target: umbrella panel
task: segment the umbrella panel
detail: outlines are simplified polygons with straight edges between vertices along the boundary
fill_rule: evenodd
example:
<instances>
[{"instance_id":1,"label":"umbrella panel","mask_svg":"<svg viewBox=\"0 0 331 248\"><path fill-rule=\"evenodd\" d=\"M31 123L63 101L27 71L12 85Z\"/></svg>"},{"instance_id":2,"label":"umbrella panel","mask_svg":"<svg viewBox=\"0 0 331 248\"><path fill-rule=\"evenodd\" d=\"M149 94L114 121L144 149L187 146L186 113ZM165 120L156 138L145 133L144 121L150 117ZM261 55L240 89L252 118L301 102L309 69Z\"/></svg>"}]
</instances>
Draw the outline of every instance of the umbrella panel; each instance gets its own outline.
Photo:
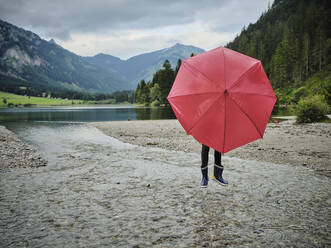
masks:
<instances>
[{"instance_id":1,"label":"umbrella panel","mask_svg":"<svg viewBox=\"0 0 331 248\"><path fill-rule=\"evenodd\" d=\"M225 120L226 124L225 125L225 132L224 145L221 151L223 154L233 149L246 144L262 137L260 133L254 124L248 116L248 115L243 112L235 101L232 100L231 96L226 98L226 102Z\"/></svg>"},{"instance_id":2,"label":"umbrella panel","mask_svg":"<svg viewBox=\"0 0 331 248\"><path fill-rule=\"evenodd\" d=\"M254 94L236 93L231 93L230 97L232 101L234 101L243 113L247 115L248 119L252 122L260 134L261 138L263 136L265 129L274 105L276 100L274 97Z\"/></svg>"},{"instance_id":3,"label":"umbrella panel","mask_svg":"<svg viewBox=\"0 0 331 248\"><path fill-rule=\"evenodd\" d=\"M168 96L168 100L174 97L179 96L199 94L210 93L214 92L220 93L220 86L216 83L208 79L195 68L185 62L183 62L177 75L176 79Z\"/></svg>"},{"instance_id":4,"label":"umbrella panel","mask_svg":"<svg viewBox=\"0 0 331 248\"><path fill-rule=\"evenodd\" d=\"M251 69L246 73L228 90L232 92L232 93L236 92L240 92L248 94L251 94L266 95L275 97L275 95L267 77L264 71L261 63L259 62Z\"/></svg>"},{"instance_id":5,"label":"umbrella panel","mask_svg":"<svg viewBox=\"0 0 331 248\"><path fill-rule=\"evenodd\" d=\"M221 152L222 152L224 137L224 131L225 123L224 119L225 115L225 96L221 95L214 103L205 113L193 127L188 134L192 135L197 141L210 147Z\"/></svg>"},{"instance_id":6,"label":"umbrella panel","mask_svg":"<svg viewBox=\"0 0 331 248\"><path fill-rule=\"evenodd\" d=\"M223 48L224 58L224 76L226 84L226 88L229 89L246 73L260 61L245 55L226 48Z\"/></svg>"},{"instance_id":7,"label":"umbrella panel","mask_svg":"<svg viewBox=\"0 0 331 248\"><path fill-rule=\"evenodd\" d=\"M219 97L220 93L207 93L205 94L201 94L189 95L179 96L173 97L168 99L171 105L178 120L188 134L192 128L199 120L210 108Z\"/></svg>"}]
</instances>

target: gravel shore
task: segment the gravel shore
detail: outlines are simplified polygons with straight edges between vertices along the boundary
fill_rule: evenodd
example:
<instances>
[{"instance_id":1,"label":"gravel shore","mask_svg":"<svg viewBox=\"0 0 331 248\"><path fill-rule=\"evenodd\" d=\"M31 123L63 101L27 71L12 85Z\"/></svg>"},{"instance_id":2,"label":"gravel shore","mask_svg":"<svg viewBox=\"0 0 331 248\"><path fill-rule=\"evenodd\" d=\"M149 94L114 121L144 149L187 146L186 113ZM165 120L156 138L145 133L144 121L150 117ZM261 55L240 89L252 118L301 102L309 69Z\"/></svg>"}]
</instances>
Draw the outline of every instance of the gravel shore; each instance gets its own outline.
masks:
<instances>
[{"instance_id":1,"label":"gravel shore","mask_svg":"<svg viewBox=\"0 0 331 248\"><path fill-rule=\"evenodd\" d=\"M3 126L0 126L0 171L18 167L36 167L45 166L47 163L40 155L36 149L30 146L17 137L14 133L10 131Z\"/></svg>"},{"instance_id":2,"label":"gravel shore","mask_svg":"<svg viewBox=\"0 0 331 248\"><path fill-rule=\"evenodd\" d=\"M18 131L18 136L34 144L39 150L43 158L47 159L49 165L37 168L20 168L0 171L0 247L234 247L329 247L331 243L330 232L331 181L329 177L318 174L313 170L306 167L246 160L224 156L223 163L225 167L224 176L229 182L228 187L223 187L211 180L207 188L202 189L199 185L201 179L199 145L183 133L176 121L119 122L115 128L113 123L91 124L47 125L40 123ZM115 130L129 133L118 137L147 142L141 146L125 143L106 135L92 125L102 126L105 131ZM160 132L153 134L156 123L159 123ZM160 143L172 149L159 149ZM196 145L195 153L190 144ZM193 152L182 151L191 148Z\"/></svg>"},{"instance_id":3,"label":"gravel shore","mask_svg":"<svg viewBox=\"0 0 331 248\"><path fill-rule=\"evenodd\" d=\"M273 123L269 123L265 132L264 138L241 147L227 153L226 156L239 158L247 160L252 160L282 164L297 165L310 168L321 174L331 177L331 124L327 123L318 123L302 125L296 125L294 119L280 122L279 124ZM106 122L90 123L101 130L106 134L111 136L124 142L142 146L163 148L170 150L199 153L201 149L201 145L185 132L177 120L147 120L149 121Z\"/></svg>"}]
</instances>

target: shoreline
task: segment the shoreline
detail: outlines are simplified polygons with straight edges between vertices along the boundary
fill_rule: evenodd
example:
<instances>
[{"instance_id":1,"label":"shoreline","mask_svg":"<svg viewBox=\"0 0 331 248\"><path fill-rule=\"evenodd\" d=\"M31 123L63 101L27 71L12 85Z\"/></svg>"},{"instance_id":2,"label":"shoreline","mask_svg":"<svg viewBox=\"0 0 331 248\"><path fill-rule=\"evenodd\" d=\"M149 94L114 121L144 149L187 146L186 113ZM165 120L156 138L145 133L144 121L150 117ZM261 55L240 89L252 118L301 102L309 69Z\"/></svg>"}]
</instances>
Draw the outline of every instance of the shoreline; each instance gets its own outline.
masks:
<instances>
[{"instance_id":1,"label":"shoreline","mask_svg":"<svg viewBox=\"0 0 331 248\"><path fill-rule=\"evenodd\" d=\"M280 124L269 123L266 129L263 139L258 140L226 153L225 156L238 158L248 160L307 167L312 169L319 174L325 175L331 178L331 153L328 148L331 147L331 125L328 123L319 123L300 125L294 124L295 120L291 119L278 123ZM123 142L146 147L153 147L176 151L200 153L201 149L201 145L192 137L186 134L186 133L177 120L135 120L130 121L93 122L86 124L97 128L107 135L117 139ZM10 131L3 126L0 127L0 170L18 167L37 167L44 166L48 163L42 158L37 150L23 141L14 133ZM212 157L208 163L213 163Z\"/></svg>"},{"instance_id":2,"label":"shoreline","mask_svg":"<svg viewBox=\"0 0 331 248\"><path fill-rule=\"evenodd\" d=\"M301 125L294 124L295 120L291 119L278 123L269 123L265 131L263 139L258 140L226 153L225 156L234 157L243 159L274 163L308 167L320 174L331 177L331 152L328 147L331 147L331 125L327 123L317 123ZM201 145L185 132L177 120L147 120L141 121L136 121L93 122L88 124L93 126L99 129L106 134L123 142L148 147L154 147L177 151L200 153L201 149Z\"/></svg>"}]
</instances>

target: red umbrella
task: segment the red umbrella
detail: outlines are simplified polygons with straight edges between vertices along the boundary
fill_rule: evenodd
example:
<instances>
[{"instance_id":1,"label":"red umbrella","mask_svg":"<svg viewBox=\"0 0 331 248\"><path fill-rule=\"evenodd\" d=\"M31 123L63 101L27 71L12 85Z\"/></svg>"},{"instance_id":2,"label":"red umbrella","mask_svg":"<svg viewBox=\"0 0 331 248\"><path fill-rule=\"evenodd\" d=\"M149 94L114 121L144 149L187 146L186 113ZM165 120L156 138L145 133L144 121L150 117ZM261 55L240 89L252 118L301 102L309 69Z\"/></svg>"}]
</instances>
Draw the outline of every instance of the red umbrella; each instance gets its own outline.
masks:
<instances>
[{"instance_id":1,"label":"red umbrella","mask_svg":"<svg viewBox=\"0 0 331 248\"><path fill-rule=\"evenodd\" d=\"M172 88L168 96L168 100L177 118L187 133L193 136L197 141L218 151L224 153L255 140L262 138L268 121L274 105L276 101L276 97L271 86L260 61L250 57L223 47L217 48L203 53L187 59L183 61Z\"/></svg>"}]
</instances>

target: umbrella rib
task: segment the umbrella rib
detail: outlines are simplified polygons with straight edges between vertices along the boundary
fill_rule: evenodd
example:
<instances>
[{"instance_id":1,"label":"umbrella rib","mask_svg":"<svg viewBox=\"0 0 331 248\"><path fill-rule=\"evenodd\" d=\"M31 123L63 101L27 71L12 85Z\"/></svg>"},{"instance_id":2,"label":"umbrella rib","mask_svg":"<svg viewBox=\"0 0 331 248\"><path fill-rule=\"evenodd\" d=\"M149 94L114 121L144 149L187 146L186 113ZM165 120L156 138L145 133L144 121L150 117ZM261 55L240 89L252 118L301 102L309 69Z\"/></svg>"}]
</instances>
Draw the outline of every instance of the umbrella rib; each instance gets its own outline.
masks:
<instances>
[{"instance_id":1,"label":"umbrella rib","mask_svg":"<svg viewBox=\"0 0 331 248\"><path fill-rule=\"evenodd\" d=\"M226 139L225 141L226 135L226 106L227 94L225 94L224 105L224 128L223 145L223 154L224 152L225 145ZM225 67L226 65L225 61L225 57L224 48L222 49L223 57L223 74L225 87L223 88L227 89L226 75L225 74L226 72Z\"/></svg>"},{"instance_id":2,"label":"umbrella rib","mask_svg":"<svg viewBox=\"0 0 331 248\"><path fill-rule=\"evenodd\" d=\"M255 93L249 93L243 92L237 91L239 92L231 92L231 94L237 94L237 93L241 94L250 95L254 95L266 97L276 98L276 96L274 95L267 95Z\"/></svg>"},{"instance_id":3,"label":"umbrella rib","mask_svg":"<svg viewBox=\"0 0 331 248\"><path fill-rule=\"evenodd\" d=\"M215 100L209 107L200 117L192 126L187 132L189 135L190 133L190 131L198 124L201 119L203 119L203 116L207 114L205 113L209 113L208 112L215 103L216 102L218 101L221 96L222 98L222 95L220 95L220 96L215 99Z\"/></svg>"},{"instance_id":4,"label":"umbrella rib","mask_svg":"<svg viewBox=\"0 0 331 248\"><path fill-rule=\"evenodd\" d=\"M257 63L256 63L238 78L231 86L228 90L232 89L233 88L239 83L240 83L240 82L243 78L247 74L253 70L256 69L256 68L259 63L258 61Z\"/></svg>"},{"instance_id":5,"label":"umbrella rib","mask_svg":"<svg viewBox=\"0 0 331 248\"><path fill-rule=\"evenodd\" d=\"M183 61L185 65L186 65L188 66L190 70L194 70L196 72L200 74L205 78L211 83L215 83L214 81L210 79L203 73L197 69L197 68L190 64L185 61Z\"/></svg>"},{"instance_id":6,"label":"umbrella rib","mask_svg":"<svg viewBox=\"0 0 331 248\"><path fill-rule=\"evenodd\" d=\"M222 55L223 61L223 75L224 85L225 87L223 88L227 89L226 86L227 86L226 77L225 72L226 74L225 65L226 67L225 58L224 49L225 48L221 49L222 51L222 53L223 57Z\"/></svg>"},{"instance_id":7,"label":"umbrella rib","mask_svg":"<svg viewBox=\"0 0 331 248\"><path fill-rule=\"evenodd\" d=\"M225 150L225 146L226 138L225 140L226 136L226 106L227 94L225 94L224 105L224 130L223 145L223 153L225 153L224 150L225 152L224 148Z\"/></svg>"},{"instance_id":8,"label":"umbrella rib","mask_svg":"<svg viewBox=\"0 0 331 248\"><path fill-rule=\"evenodd\" d=\"M177 97L188 96L197 95L212 94L221 94L218 92L213 91L209 92L197 93L191 93L180 95L175 95L167 98L169 99Z\"/></svg>"},{"instance_id":9,"label":"umbrella rib","mask_svg":"<svg viewBox=\"0 0 331 248\"><path fill-rule=\"evenodd\" d=\"M232 97L231 99L241 111L241 112L245 114L246 116L254 126L257 131L261 137L262 138L263 136L258 128L255 123L249 116L240 106Z\"/></svg>"}]
</instances>

